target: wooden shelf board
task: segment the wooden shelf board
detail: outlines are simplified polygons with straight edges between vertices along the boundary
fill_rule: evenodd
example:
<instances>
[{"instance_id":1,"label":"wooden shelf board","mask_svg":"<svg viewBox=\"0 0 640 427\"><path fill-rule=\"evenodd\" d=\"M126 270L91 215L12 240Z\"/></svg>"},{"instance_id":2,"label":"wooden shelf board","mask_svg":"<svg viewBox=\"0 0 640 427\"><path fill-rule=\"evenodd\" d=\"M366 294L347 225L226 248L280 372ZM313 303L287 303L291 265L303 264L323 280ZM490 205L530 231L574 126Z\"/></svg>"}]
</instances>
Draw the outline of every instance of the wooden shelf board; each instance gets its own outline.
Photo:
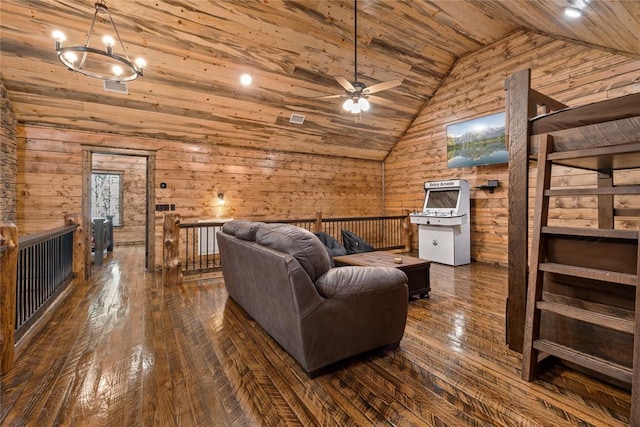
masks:
<instances>
[{"instance_id":1,"label":"wooden shelf board","mask_svg":"<svg viewBox=\"0 0 640 427\"><path fill-rule=\"evenodd\" d=\"M631 384L633 374L632 369L570 348L547 340L537 340L533 342L533 347L540 351L545 352L565 360L617 379Z\"/></svg>"},{"instance_id":2,"label":"wooden shelf board","mask_svg":"<svg viewBox=\"0 0 640 427\"><path fill-rule=\"evenodd\" d=\"M563 151L559 151L548 154L548 160L554 164L591 170L606 171L626 169L640 168L640 143L635 142L626 144L616 145L608 147L596 147L587 149Z\"/></svg>"},{"instance_id":3,"label":"wooden shelf board","mask_svg":"<svg viewBox=\"0 0 640 427\"><path fill-rule=\"evenodd\" d=\"M549 301L539 301L536 305L538 309L549 312L552 312L562 316L574 319L625 333L634 334L635 326L635 322L610 315L600 313Z\"/></svg>"},{"instance_id":4,"label":"wooden shelf board","mask_svg":"<svg viewBox=\"0 0 640 427\"><path fill-rule=\"evenodd\" d=\"M577 277L621 284L623 285L636 286L637 284L637 276L633 274L623 273L613 271L597 269L554 263L541 263L539 269L546 272L561 274Z\"/></svg>"},{"instance_id":5,"label":"wooden shelf board","mask_svg":"<svg viewBox=\"0 0 640 427\"><path fill-rule=\"evenodd\" d=\"M582 237L590 237L610 239L638 240L640 236L639 232L635 230L605 229L582 227L547 226L541 227L541 233L549 235L564 235Z\"/></svg>"},{"instance_id":6,"label":"wooden shelf board","mask_svg":"<svg viewBox=\"0 0 640 427\"><path fill-rule=\"evenodd\" d=\"M623 195L640 194L640 185L636 186L605 187L596 188L598 187L588 188L564 188L546 189L543 194L548 197L552 196L569 197L584 195Z\"/></svg>"}]
</instances>

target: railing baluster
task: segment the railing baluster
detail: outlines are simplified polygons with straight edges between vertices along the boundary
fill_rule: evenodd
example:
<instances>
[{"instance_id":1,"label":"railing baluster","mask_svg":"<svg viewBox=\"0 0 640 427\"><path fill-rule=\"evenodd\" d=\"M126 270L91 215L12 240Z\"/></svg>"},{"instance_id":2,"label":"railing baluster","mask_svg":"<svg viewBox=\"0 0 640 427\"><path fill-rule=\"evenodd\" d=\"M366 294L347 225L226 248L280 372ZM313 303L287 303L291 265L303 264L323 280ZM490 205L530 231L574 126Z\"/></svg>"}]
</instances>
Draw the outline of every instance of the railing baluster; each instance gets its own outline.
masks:
<instances>
[{"instance_id":1,"label":"railing baluster","mask_svg":"<svg viewBox=\"0 0 640 427\"><path fill-rule=\"evenodd\" d=\"M341 230L349 230L357 234L377 249L383 250L404 248L402 227L404 216L390 216L387 217L322 218L322 230L339 241L342 241ZM184 243L181 248L180 258L183 262L183 275L202 273L216 270L220 268L219 249L214 234L222 227L223 223L214 221L207 222L181 223L179 228L184 229ZM287 223L311 231L316 230L316 219L307 219L264 221L270 223Z\"/></svg>"},{"instance_id":2,"label":"railing baluster","mask_svg":"<svg viewBox=\"0 0 640 427\"><path fill-rule=\"evenodd\" d=\"M195 270L196 254L196 238L195 231L192 236L192 254L191 252L192 260L192 270Z\"/></svg>"},{"instance_id":3,"label":"railing baluster","mask_svg":"<svg viewBox=\"0 0 640 427\"><path fill-rule=\"evenodd\" d=\"M28 325L34 323L51 301L73 277L73 233L76 228L75 224L48 232L26 237L20 239L18 247L18 258L16 292L16 316L15 331L16 339L20 338L26 330Z\"/></svg>"}]
</instances>

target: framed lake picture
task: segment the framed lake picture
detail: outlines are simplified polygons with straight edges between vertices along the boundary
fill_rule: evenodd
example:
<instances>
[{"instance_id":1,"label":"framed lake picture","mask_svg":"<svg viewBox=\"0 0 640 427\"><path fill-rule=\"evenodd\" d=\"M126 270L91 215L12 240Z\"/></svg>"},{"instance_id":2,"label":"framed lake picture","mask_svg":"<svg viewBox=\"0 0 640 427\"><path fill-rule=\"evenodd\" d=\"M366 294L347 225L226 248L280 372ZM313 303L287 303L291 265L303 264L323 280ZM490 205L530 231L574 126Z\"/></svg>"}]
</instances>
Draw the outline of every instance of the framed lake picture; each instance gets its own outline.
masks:
<instances>
[{"instance_id":1,"label":"framed lake picture","mask_svg":"<svg viewBox=\"0 0 640 427\"><path fill-rule=\"evenodd\" d=\"M447 147L447 163L449 168L469 167L494 164L508 163L509 157L505 142L505 112L494 114L458 123L447 125L446 129Z\"/></svg>"}]
</instances>

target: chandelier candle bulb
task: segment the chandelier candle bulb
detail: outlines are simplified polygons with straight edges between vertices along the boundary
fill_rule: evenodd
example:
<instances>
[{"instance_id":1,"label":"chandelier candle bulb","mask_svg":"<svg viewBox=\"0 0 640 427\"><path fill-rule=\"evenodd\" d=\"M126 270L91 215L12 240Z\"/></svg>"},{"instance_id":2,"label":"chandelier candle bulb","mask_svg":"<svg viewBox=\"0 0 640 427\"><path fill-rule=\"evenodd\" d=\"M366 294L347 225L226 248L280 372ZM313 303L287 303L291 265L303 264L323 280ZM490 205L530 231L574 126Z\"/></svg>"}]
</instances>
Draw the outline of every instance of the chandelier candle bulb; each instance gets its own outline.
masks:
<instances>
[{"instance_id":1,"label":"chandelier candle bulb","mask_svg":"<svg viewBox=\"0 0 640 427\"><path fill-rule=\"evenodd\" d=\"M146 65L146 61L142 58L138 57L140 58L136 58L135 62L139 70L140 75L143 75L143 71Z\"/></svg>"},{"instance_id":2,"label":"chandelier candle bulb","mask_svg":"<svg viewBox=\"0 0 640 427\"><path fill-rule=\"evenodd\" d=\"M66 52L64 55L64 57L67 61L73 65L75 65L76 60L77 62L77 57L74 53L70 52Z\"/></svg>"},{"instance_id":3,"label":"chandelier candle bulb","mask_svg":"<svg viewBox=\"0 0 640 427\"><path fill-rule=\"evenodd\" d=\"M123 71L122 67L118 66L114 66L113 65L112 70L117 80L121 75L122 75Z\"/></svg>"},{"instance_id":4,"label":"chandelier candle bulb","mask_svg":"<svg viewBox=\"0 0 640 427\"><path fill-rule=\"evenodd\" d=\"M113 55L113 47L115 42L113 38L112 37L107 35L108 36L104 36L102 40L106 47L106 51L109 56Z\"/></svg>"},{"instance_id":5,"label":"chandelier candle bulb","mask_svg":"<svg viewBox=\"0 0 640 427\"><path fill-rule=\"evenodd\" d=\"M62 42L64 42L66 38L65 34L61 31L57 30L52 33L52 37L53 37L56 43L56 50L60 50Z\"/></svg>"}]
</instances>

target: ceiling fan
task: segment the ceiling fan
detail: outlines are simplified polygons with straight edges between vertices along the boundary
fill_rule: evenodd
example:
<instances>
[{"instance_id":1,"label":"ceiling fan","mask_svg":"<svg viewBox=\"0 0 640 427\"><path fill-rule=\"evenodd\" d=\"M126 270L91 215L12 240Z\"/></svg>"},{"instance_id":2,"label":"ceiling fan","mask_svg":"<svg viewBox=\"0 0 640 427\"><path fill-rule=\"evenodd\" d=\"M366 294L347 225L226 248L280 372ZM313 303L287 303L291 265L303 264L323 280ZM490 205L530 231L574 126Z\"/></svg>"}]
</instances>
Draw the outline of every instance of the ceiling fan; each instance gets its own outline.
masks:
<instances>
[{"instance_id":1,"label":"ceiling fan","mask_svg":"<svg viewBox=\"0 0 640 427\"><path fill-rule=\"evenodd\" d=\"M313 98L317 99L348 98L343 105L344 109L354 114L358 114L362 111L367 111L370 107L369 102L384 104L389 105L394 105L390 101L372 94L398 86L402 83L401 80L395 80L379 83L372 86L368 87L363 83L358 81L357 66L357 0L354 0L354 78L353 83L344 78L337 76L333 78L345 89L345 93L341 94L329 95Z\"/></svg>"}]
</instances>

